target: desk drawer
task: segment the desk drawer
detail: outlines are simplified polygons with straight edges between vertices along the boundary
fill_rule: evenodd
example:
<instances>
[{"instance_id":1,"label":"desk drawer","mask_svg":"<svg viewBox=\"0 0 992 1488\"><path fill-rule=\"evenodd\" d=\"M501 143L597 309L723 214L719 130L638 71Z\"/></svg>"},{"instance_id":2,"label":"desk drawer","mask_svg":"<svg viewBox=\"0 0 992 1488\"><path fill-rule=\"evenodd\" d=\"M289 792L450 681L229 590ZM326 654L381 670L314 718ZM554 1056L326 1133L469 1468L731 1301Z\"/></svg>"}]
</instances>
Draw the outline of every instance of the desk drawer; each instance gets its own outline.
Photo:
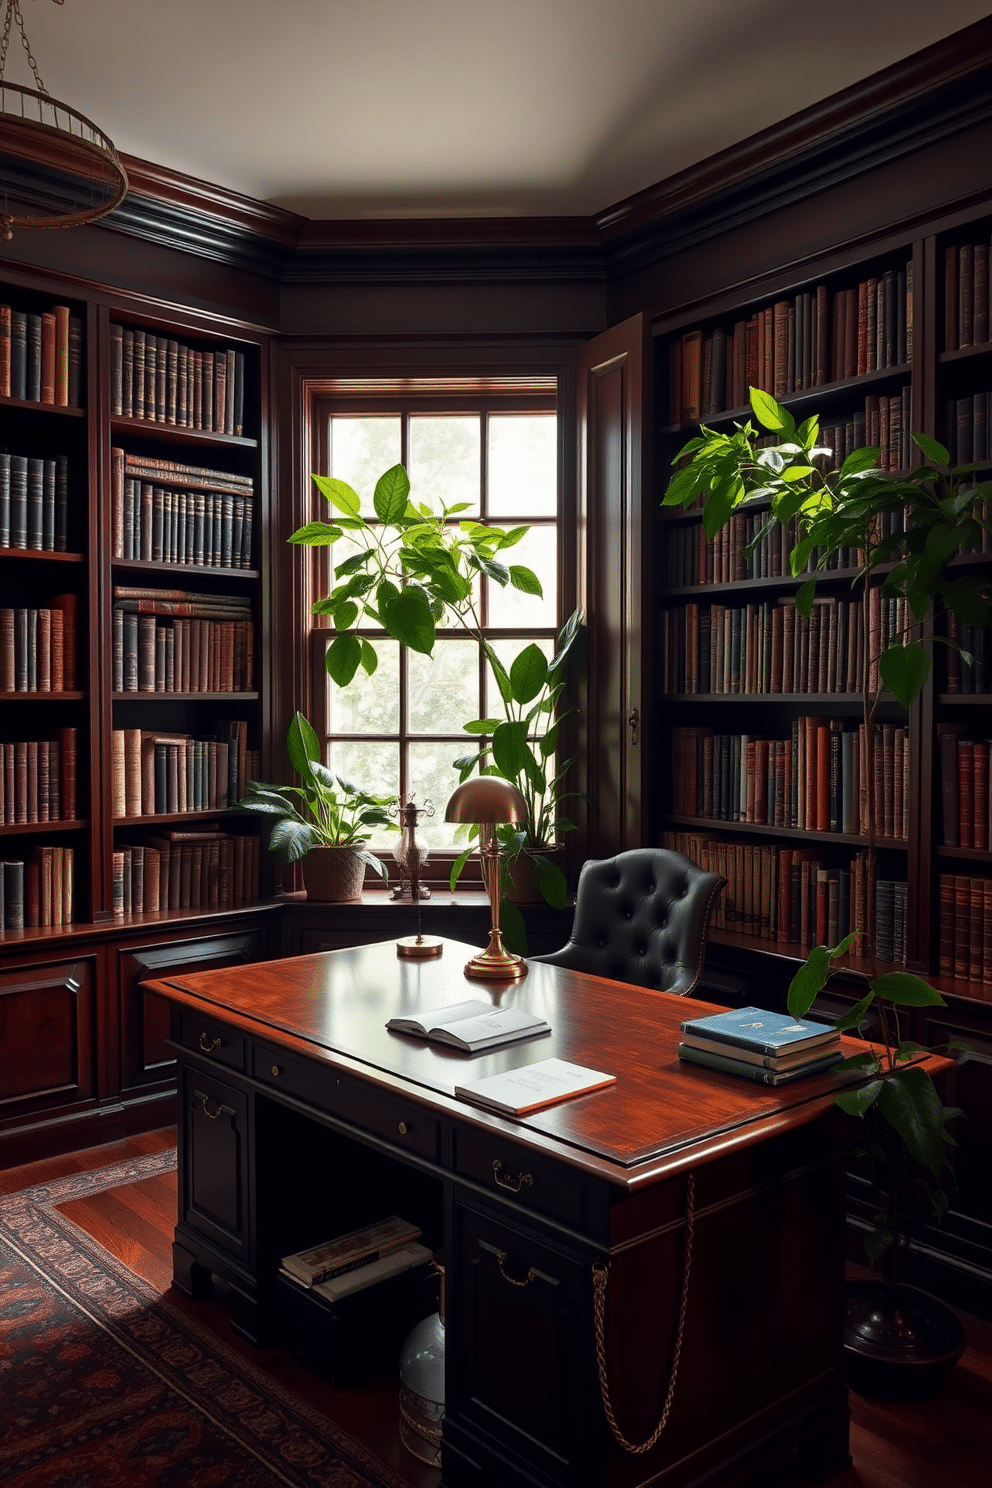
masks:
<instances>
[{"instance_id":1,"label":"desk drawer","mask_svg":"<svg viewBox=\"0 0 992 1488\"><path fill-rule=\"evenodd\" d=\"M439 1125L438 1120L413 1101L336 1071L328 1065L297 1059L272 1046L253 1044L252 1049L252 1073L258 1080L276 1090L281 1090L388 1142L400 1150L412 1152L433 1162L437 1162L439 1149Z\"/></svg>"},{"instance_id":2,"label":"desk drawer","mask_svg":"<svg viewBox=\"0 0 992 1488\"><path fill-rule=\"evenodd\" d=\"M186 1048L228 1068L243 1072L245 1068L245 1039L239 1033L212 1019L208 1013L185 1008L181 1012L179 1042Z\"/></svg>"},{"instance_id":3,"label":"desk drawer","mask_svg":"<svg viewBox=\"0 0 992 1488\"><path fill-rule=\"evenodd\" d=\"M458 1128L455 1133L454 1169L456 1173L474 1180L491 1192L516 1203L524 1210L536 1212L577 1227L583 1225L585 1210L585 1185L582 1179L565 1169L544 1162L525 1149L503 1138Z\"/></svg>"}]
</instances>

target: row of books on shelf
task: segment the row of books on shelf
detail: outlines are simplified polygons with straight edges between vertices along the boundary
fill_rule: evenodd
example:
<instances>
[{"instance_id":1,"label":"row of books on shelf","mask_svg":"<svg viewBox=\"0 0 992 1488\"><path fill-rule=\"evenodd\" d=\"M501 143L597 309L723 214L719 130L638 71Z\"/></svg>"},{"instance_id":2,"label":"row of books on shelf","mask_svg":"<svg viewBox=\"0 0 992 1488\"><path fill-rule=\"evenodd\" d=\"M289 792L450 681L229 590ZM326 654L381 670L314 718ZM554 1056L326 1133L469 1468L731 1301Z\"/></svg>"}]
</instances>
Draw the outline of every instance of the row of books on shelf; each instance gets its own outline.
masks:
<instances>
[{"instance_id":1,"label":"row of books on shelf","mask_svg":"<svg viewBox=\"0 0 992 1488\"><path fill-rule=\"evenodd\" d=\"M945 424L948 450L952 465L964 465L976 462L992 464L992 429L990 425L990 408L992 393L984 391L947 401Z\"/></svg>"},{"instance_id":2,"label":"row of books on shelf","mask_svg":"<svg viewBox=\"0 0 992 1488\"><path fill-rule=\"evenodd\" d=\"M254 675L254 630L248 598L115 585L112 627L114 692L243 692L252 690Z\"/></svg>"},{"instance_id":3,"label":"row of books on shelf","mask_svg":"<svg viewBox=\"0 0 992 1488\"><path fill-rule=\"evenodd\" d=\"M864 674L864 617L860 600L823 596L815 600L808 617L800 613L793 597L738 605L690 602L662 613L660 631L662 690L667 694L733 694L860 693ZM877 687L877 657L885 646L904 632L905 599L886 596L875 586L869 592L869 686Z\"/></svg>"},{"instance_id":4,"label":"row of books on shelf","mask_svg":"<svg viewBox=\"0 0 992 1488\"><path fill-rule=\"evenodd\" d=\"M832 289L825 284L766 306L727 329L719 326L708 334L695 327L671 344L669 364L670 423L688 423L748 404L750 386L761 388L777 397L912 362L912 263L900 270L891 269L849 288Z\"/></svg>"},{"instance_id":5,"label":"row of books on shelf","mask_svg":"<svg viewBox=\"0 0 992 1488\"><path fill-rule=\"evenodd\" d=\"M64 454L53 458L37 458L0 452L0 548L23 549L43 551L66 551L68 536L68 459Z\"/></svg>"},{"instance_id":6,"label":"row of books on shelf","mask_svg":"<svg viewBox=\"0 0 992 1488\"><path fill-rule=\"evenodd\" d=\"M77 686L76 656L78 595L70 593L51 597L42 607L0 608L0 693L21 692L53 692L74 691Z\"/></svg>"},{"instance_id":7,"label":"row of books on shelf","mask_svg":"<svg viewBox=\"0 0 992 1488\"><path fill-rule=\"evenodd\" d=\"M247 723L243 720L218 720L212 736L195 739L191 734L129 728L112 730L112 771L113 815L118 818L182 812L222 810L239 802L245 794L247 780L259 776L258 750L247 748Z\"/></svg>"},{"instance_id":8,"label":"row of books on shelf","mask_svg":"<svg viewBox=\"0 0 992 1488\"><path fill-rule=\"evenodd\" d=\"M986 343L990 336L989 241L946 246L944 253L944 351L952 351Z\"/></svg>"},{"instance_id":9,"label":"row of books on shelf","mask_svg":"<svg viewBox=\"0 0 992 1488\"><path fill-rule=\"evenodd\" d=\"M411 1222L394 1215L281 1258L280 1273L296 1285L332 1302L429 1262L433 1253L421 1243L421 1228Z\"/></svg>"},{"instance_id":10,"label":"row of books on shelf","mask_svg":"<svg viewBox=\"0 0 992 1488\"><path fill-rule=\"evenodd\" d=\"M41 313L23 311L0 303L0 396L58 406L81 407L81 388L83 349L83 321L63 305L57 305Z\"/></svg>"},{"instance_id":11,"label":"row of books on shelf","mask_svg":"<svg viewBox=\"0 0 992 1488\"><path fill-rule=\"evenodd\" d=\"M959 722L937 722L937 732L942 784L942 838L944 846L988 850L992 839L990 771L990 740L969 738L967 727Z\"/></svg>"},{"instance_id":12,"label":"row of books on shelf","mask_svg":"<svg viewBox=\"0 0 992 1488\"><path fill-rule=\"evenodd\" d=\"M818 462L825 471L839 470L849 455L858 449L871 446L879 449L878 469L884 472L895 473L908 468L912 462L913 447L912 437L911 387L907 383L897 394L865 396L864 408L843 419L821 421L817 444L830 450L830 454L819 458Z\"/></svg>"},{"instance_id":13,"label":"row of books on shelf","mask_svg":"<svg viewBox=\"0 0 992 1488\"><path fill-rule=\"evenodd\" d=\"M67 927L73 923L73 848L60 846L35 845L25 858L3 862L0 866L0 930L18 930L43 927Z\"/></svg>"},{"instance_id":14,"label":"row of books on shelf","mask_svg":"<svg viewBox=\"0 0 992 1488\"><path fill-rule=\"evenodd\" d=\"M198 831L165 830L139 844L124 845L113 852L113 912L117 916L159 910L224 908L251 900L259 894L259 842L256 835L224 834L215 822Z\"/></svg>"},{"instance_id":15,"label":"row of books on shelf","mask_svg":"<svg viewBox=\"0 0 992 1488\"><path fill-rule=\"evenodd\" d=\"M984 695L990 691L989 649L988 634L986 629L971 626L959 620L958 616L949 612L947 616L947 637L952 644L941 649L945 651L945 683L947 694Z\"/></svg>"},{"instance_id":16,"label":"row of books on shelf","mask_svg":"<svg viewBox=\"0 0 992 1488\"><path fill-rule=\"evenodd\" d=\"M153 332L111 323L111 393L112 413L181 427L238 435L243 433L245 353L232 349L205 350Z\"/></svg>"},{"instance_id":17,"label":"row of books on shelf","mask_svg":"<svg viewBox=\"0 0 992 1488\"><path fill-rule=\"evenodd\" d=\"M676 850L707 871L721 874L729 882L715 905L711 928L809 950L815 944L835 945L853 930L863 929L863 889L868 860L864 851L853 854L848 867L831 864L819 847L796 848L712 838L695 832L665 831L660 845ZM891 964L905 964L907 887L905 880L877 878L876 883L875 941L879 960ZM857 942L850 955L857 960Z\"/></svg>"},{"instance_id":18,"label":"row of books on shelf","mask_svg":"<svg viewBox=\"0 0 992 1488\"><path fill-rule=\"evenodd\" d=\"M119 448L112 449L112 512L113 556L118 559L168 562L225 568L246 569L251 567L254 488L252 478L175 462L131 455Z\"/></svg>"},{"instance_id":19,"label":"row of books on shelf","mask_svg":"<svg viewBox=\"0 0 992 1488\"><path fill-rule=\"evenodd\" d=\"M63 727L52 730L50 738L0 743L0 820L6 824L37 823L76 819L76 787L77 728Z\"/></svg>"},{"instance_id":20,"label":"row of books on shelf","mask_svg":"<svg viewBox=\"0 0 992 1488\"><path fill-rule=\"evenodd\" d=\"M687 586L717 583L734 583L757 578L791 576L790 555L798 540L798 527L794 519L786 523L770 523L767 510L735 513L712 539L708 537L701 523L673 525L666 529L664 552L664 579L668 586ZM845 546L831 553L823 571L829 572L860 566L860 550ZM892 535L905 530L905 511L901 509L879 514L878 536ZM820 556L818 549L814 549L804 573L811 574Z\"/></svg>"},{"instance_id":21,"label":"row of books on shelf","mask_svg":"<svg viewBox=\"0 0 992 1488\"><path fill-rule=\"evenodd\" d=\"M768 1085L776 1086L830 1067L842 1057L840 1034L831 1025L750 1006L683 1021L680 1027L681 1039L677 1049L680 1060Z\"/></svg>"},{"instance_id":22,"label":"row of books on shelf","mask_svg":"<svg viewBox=\"0 0 992 1488\"><path fill-rule=\"evenodd\" d=\"M869 796L872 791L877 833L880 838L902 840L908 833L909 729L887 724L875 727L872 761L867 759L865 726L845 730L842 720L807 716L792 721L790 739L760 738L745 734L715 734L711 729L680 726L672 729L672 805L673 815L853 835L866 834Z\"/></svg>"},{"instance_id":23,"label":"row of books on shelf","mask_svg":"<svg viewBox=\"0 0 992 1488\"><path fill-rule=\"evenodd\" d=\"M968 981L981 987L985 1000L992 1000L992 879L961 875L941 874L939 878L939 970L941 975Z\"/></svg>"}]
</instances>

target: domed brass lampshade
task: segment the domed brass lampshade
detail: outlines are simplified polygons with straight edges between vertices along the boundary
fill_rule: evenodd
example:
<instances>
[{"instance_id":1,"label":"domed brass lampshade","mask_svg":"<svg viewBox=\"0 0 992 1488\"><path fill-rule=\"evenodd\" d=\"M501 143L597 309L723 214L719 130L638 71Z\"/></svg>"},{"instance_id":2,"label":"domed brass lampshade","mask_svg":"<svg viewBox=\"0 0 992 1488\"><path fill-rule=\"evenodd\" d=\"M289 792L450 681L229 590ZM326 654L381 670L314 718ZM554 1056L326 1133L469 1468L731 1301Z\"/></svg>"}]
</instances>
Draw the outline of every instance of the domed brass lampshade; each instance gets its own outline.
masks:
<instances>
[{"instance_id":1,"label":"domed brass lampshade","mask_svg":"<svg viewBox=\"0 0 992 1488\"><path fill-rule=\"evenodd\" d=\"M494 830L497 824L527 820L527 805L521 793L507 780L493 776L478 776L467 780L455 790L448 802L445 815L447 821L478 826L480 830L480 848L483 876L491 903L491 929L487 948L465 964L465 974L470 977L509 980L519 979L527 973L527 966L523 958L505 950L499 925L500 905L500 846Z\"/></svg>"}]
</instances>

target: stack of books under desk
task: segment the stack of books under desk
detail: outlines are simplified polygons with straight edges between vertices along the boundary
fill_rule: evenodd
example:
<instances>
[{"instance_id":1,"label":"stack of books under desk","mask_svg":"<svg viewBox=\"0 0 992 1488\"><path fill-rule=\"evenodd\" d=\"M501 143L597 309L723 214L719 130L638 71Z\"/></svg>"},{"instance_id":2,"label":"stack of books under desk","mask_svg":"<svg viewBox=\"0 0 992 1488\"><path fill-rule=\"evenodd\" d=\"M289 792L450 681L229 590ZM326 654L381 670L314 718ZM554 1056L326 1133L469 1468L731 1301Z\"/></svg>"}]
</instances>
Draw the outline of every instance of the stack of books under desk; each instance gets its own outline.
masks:
<instances>
[{"instance_id":1,"label":"stack of books under desk","mask_svg":"<svg viewBox=\"0 0 992 1488\"><path fill-rule=\"evenodd\" d=\"M422 1244L419 1227L395 1215L283 1257L276 1282L277 1299L276 1314L280 1341L302 1361L340 1386L396 1363L401 1342L413 1325L437 1307L438 1281L430 1248Z\"/></svg>"},{"instance_id":2,"label":"stack of books under desk","mask_svg":"<svg viewBox=\"0 0 992 1488\"><path fill-rule=\"evenodd\" d=\"M680 1060L770 1085L778 1085L831 1066L842 1058L840 1034L830 1025L749 1006L685 1021L681 1025L682 1040L677 1047Z\"/></svg>"}]
</instances>

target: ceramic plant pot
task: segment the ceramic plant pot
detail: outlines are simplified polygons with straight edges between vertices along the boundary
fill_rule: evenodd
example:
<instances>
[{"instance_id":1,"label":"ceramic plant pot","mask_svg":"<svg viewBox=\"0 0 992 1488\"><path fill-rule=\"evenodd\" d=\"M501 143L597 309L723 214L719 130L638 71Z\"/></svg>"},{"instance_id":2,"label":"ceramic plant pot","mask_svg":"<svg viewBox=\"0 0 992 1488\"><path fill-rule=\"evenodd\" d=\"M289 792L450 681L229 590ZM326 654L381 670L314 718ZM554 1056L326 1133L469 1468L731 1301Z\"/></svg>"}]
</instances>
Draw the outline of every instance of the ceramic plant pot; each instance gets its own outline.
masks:
<instances>
[{"instance_id":1,"label":"ceramic plant pot","mask_svg":"<svg viewBox=\"0 0 992 1488\"><path fill-rule=\"evenodd\" d=\"M517 904L539 904L544 902L537 880L532 857L528 854L522 852L506 865L510 882L506 892L506 898ZM542 850L540 855L557 865L560 869L564 868L564 847Z\"/></svg>"},{"instance_id":2,"label":"ceramic plant pot","mask_svg":"<svg viewBox=\"0 0 992 1488\"><path fill-rule=\"evenodd\" d=\"M323 846L314 848L301 860L302 875L308 899L321 902L340 902L360 899L364 880L365 866L352 846Z\"/></svg>"},{"instance_id":3,"label":"ceramic plant pot","mask_svg":"<svg viewBox=\"0 0 992 1488\"><path fill-rule=\"evenodd\" d=\"M966 1345L965 1327L958 1315L942 1301L916 1288L868 1279L847 1284L844 1343L845 1374L851 1387L862 1394L888 1399L923 1400L938 1394Z\"/></svg>"}]
</instances>

